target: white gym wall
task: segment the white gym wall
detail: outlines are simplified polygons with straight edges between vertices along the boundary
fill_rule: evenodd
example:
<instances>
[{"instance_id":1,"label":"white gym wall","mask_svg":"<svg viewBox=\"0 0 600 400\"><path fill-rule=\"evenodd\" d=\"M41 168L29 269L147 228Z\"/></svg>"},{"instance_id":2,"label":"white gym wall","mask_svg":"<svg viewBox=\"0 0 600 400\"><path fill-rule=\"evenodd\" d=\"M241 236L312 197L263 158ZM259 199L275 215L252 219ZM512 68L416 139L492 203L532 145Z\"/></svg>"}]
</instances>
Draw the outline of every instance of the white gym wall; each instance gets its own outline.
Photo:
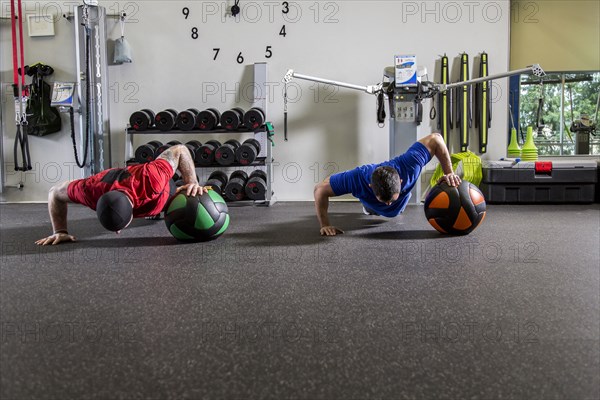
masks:
<instances>
[{"instance_id":1,"label":"white gym wall","mask_svg":"<svg viewBox=\"0 0 600 400\"><path fill-rule=\"evenodd\" d=\"M508 70L510 10L509 0L481 1L312 1L289 2L290 12L284 16L281 1L240 1L242 13L237 20L225 15L234 1L101 1L112 15L122 10L128 14L125 35L132 47L134 63L109 66L112 149L113 166L124 165L124 144L125 128L131 113L144 107L155 110L215 107L223 111L234 106L249 108L252 96L252 62L267 62L269 87L268 120L272 121L276 130L274 189L278 200L312 200L313 185L331 173L386 159L388 154L388 123L381 129L376 123L376 97L360 92L295 79L289 89L289 142L283 140L283 76L290 67L299 73L364 85L381 82L384 67L392 65L395 54L417 54L418 64L427 67L430 80L439 80L435 66L441 55L447 54L453 63L452 78L458 78L457 58L463 51L470 55L471 77L477 77L476 56L483 51L489 53L490 74ZM9 19L2 19L0 24L2 100L2 134L7 185L3 194L4 201L44 201L51 186L60 181L80 177L74 162L68 119L63 115L63 132L41 138L29 137L34 170L26 173L14 173L12 149L15 134L12 92L12 57ZM78 2L62 1L25 1L23 10L28 14L54 16L55 36L29 38L25 24L25 64L42 62L56 68L51 80L76 81L73 24L60 16L71 11ZM493 118L486 160L505 156L507 137L507 78L493 84ZM135 145L153 139L208 140L206 135L136 136ZM424 120L418 130L420 138L435 130L436 122L429 121L430 99L424 102ZM107 24L110 40L120 37L119 19L109 18ZM470 149L476 153L478 146L477 131L473 127ZM9 2L1 2L3 18L10 15ZM458 149L458 131L454 131L452 147ZM266 46L272 46L272 58L265 59ZM26 184L23 190L11 188L21 180ZM198 39L192 39L192 27L198 27ZM235 60L241 51L244 60L241 65ZM224 141L231 135L220 135L214 138ZM278 35L284 24L287 37ZM189 9L188 19L182 13L184 6ZM216 61L213 48L221 48Z\"/></svg>"}]
</instances>

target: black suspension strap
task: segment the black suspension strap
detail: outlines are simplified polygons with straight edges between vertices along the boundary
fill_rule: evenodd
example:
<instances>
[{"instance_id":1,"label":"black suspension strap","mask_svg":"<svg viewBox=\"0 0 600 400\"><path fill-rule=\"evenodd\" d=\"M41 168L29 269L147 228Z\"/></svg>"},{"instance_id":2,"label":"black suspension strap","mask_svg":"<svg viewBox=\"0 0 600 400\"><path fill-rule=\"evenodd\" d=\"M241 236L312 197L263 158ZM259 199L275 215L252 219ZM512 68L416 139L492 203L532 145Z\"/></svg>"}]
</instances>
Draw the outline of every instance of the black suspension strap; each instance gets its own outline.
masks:
<instances>
[{"instance_id":1,"label":"black suspension strap","mask_svg":"<svg viewBox=\"0 0 600 400\"><path fill-rule=\"evenodd\" d=\"M460 140L461 152L465 152L468 150L469 140L469 130L472 126L471 103L471 90L469 85L463 85L457 88L457 123L460 129ZM469 56L464 52L461 56L460 82L469 80Z\"/></svg>"},{"instance_id":2,"label":"black suspension strap","mask_svg":"<svg viewBox=\"0 0 600 400\"><path fill-rule=\"evenodd\" d=\"M481 154L486 153L487 149L488 137L492 119L491 110L490 94L489 83L486 81L476 85L475 117L475 124L479 129L479 151ZM484 51L481 55L480 64L480 77L486 77L489 75L488 64L488 55Z\"/></svg>"},{"instance_id":3,"label":"black suspension strap","mask_svg":"<svg viewBox=\"0 0 600 400\"><path fill-rule=\"evenodd\" d=\"M449 144L450 132L453 127L453 115L452 90L447 90L442 92L438 96L438 106L440 110L438 121L438 127L448 148L451 145ZM440 84L450 84L450 79L448 58L445 54L441 59L441 75Z\"/></svg>"},{"instance_id":4,"label":"black suspension strap","mask_svg":"<svg viewBox=\"0 0 600 400\"><path fill-rule=\"evenodd\" d=\"M384 100L384 94L383 90L382 90L377 93L376 99L377 103L377 121L380 127L383 127L385 123L386 116Z\"/></svg>"},{"instance_id":5,"label":"black suspension strap","mask_svg":"<svg viewBox=\"0 0 600 400\"><path fill-rule=\"evenodd\" d=\"M287 130L288 112L287 108L288 104L287 85L287 81L285 81L284 84L284 141L288 142L288 135L287 137L288 128Z\"/></svg>"},{"instance_id":6,"label":"black suspension strap","mask_svg":"<svg viewBox=\"0 0 600 400\"><path fill-rule=\"evenodd\" d=\"M91 34L87 19L87 7L84 7L83 13L84 11L85 48L86 94L86 101L85 103L86 107L85 130L85 139L83 160L80 162L77 150L77 146L75 137L74 118L74 112L72 106L69 111L71 128L71 136L76 164L80 168L84 168L86 164L90 139L90 115L91 101L90 97L91 93L90 86L90 82L89 78L91 73L90 68L91 68L90 59L91 55L90 51L91 45Z\"/></svg>"},{"instance_id":7,"label":"black suspension strap","mask_svg":"<svg viewBox=\"0 0 600 400\"><path fill-rule=\"evenodd\" d=\"M544 85L542 80L540 78L539 88L540 86L540 95L538 99L538 105L536 113L536 127L539 135L540 134L542 133L543 128L545 125L543 117L544 99Z\"/></svg>"}]
</instances>

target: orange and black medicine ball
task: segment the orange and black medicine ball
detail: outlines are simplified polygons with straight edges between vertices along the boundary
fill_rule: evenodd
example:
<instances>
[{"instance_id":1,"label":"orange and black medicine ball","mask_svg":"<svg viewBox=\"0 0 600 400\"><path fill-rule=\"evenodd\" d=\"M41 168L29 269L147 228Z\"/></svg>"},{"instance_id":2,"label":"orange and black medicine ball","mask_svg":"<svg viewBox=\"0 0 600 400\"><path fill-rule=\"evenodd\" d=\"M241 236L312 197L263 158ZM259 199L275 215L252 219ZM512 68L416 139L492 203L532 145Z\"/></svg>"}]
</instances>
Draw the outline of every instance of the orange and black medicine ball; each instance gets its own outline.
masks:
<instances>
[{"instance_id":1,"label":"orange and black medicine ball","mask_svg":"<svg viewBox=\"0 0 600 400\"><path fill-rule=\"evenodd\" d=\"M445 181L433 187L428 193L425 199L424 209L426 217L431 225L437 230L442 233L457 235L466 235L473 231L484 219L486 212L486 204L484 196L478 187L467 181L463 180L458 187L451 187Z\"/></svg>"}]
</instances>

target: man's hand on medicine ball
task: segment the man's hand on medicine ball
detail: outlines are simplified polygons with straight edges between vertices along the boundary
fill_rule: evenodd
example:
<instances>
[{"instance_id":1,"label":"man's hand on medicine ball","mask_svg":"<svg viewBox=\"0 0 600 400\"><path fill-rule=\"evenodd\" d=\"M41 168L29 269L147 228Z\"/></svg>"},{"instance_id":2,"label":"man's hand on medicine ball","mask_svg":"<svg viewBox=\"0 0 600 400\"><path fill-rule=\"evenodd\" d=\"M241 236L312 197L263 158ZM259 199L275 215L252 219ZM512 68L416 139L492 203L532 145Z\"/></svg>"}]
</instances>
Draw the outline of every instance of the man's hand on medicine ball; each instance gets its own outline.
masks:
<instances>
[{"instance_id":1,"label":"man's hand on medicine ball","mask_svg":"<svg viewBox=\"0 0 600 400\"><path fill-rule=\"evenodd\" d=\"M334 236L338 234L342 234L345 232L344 231L340 229L333 226L325 226L320 229L320 234L323 236Z\"/></svg>"},{"instance_id":2,"label":"man's hand on medicine ball","mask_svg":"<svg viewBox=\"0 0 600 400\"><path fill-rule=\"evenodd\" d=\"M461 181L460 177L456 174L455 173L451 173L441 177L438 181L438 184L442 182L446 182L449 186L455 187L460 185Z\"/></svg>"},{"instance_id":3,"label":"man's hand on medicine ball","mask_svg":"<svg viewBox=\"0 0 600 400\"><path fill-rule=\"evenodd\" d=\"M183 191L185 191L185 192L188 197L192 196L199 196L203 194L208 192L208 188L206 187L201 186L198 184L192 183L190 184L186 184L177 188L176 193L177 194Z\"/></svg>"}]
</instances>

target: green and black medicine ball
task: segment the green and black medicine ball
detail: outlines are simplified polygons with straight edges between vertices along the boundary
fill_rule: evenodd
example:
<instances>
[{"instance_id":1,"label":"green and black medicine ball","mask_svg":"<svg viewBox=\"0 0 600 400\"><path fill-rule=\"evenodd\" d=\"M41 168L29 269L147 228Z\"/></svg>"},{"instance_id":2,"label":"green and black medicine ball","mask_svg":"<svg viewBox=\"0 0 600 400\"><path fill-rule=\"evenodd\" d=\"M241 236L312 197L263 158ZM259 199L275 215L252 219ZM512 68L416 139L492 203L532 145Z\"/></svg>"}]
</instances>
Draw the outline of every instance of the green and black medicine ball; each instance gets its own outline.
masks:
<instances>
[{"instance_id":1,"label":"green and black medicine ball","mask_svg":"<svg viewBox=\"0 0 600 400\"><path fill-rule=\"evenodd\" d=\"M227 230L230 220L228 213L228 208L224 200L219 193L213 190L209 190L200 196L188 197L184 193L180 193L170 198L166 206L165 221L167 227L170 233L177 239L184 242L201 242L213 240L217 238Z\"/></svg>"}]
</instances>

